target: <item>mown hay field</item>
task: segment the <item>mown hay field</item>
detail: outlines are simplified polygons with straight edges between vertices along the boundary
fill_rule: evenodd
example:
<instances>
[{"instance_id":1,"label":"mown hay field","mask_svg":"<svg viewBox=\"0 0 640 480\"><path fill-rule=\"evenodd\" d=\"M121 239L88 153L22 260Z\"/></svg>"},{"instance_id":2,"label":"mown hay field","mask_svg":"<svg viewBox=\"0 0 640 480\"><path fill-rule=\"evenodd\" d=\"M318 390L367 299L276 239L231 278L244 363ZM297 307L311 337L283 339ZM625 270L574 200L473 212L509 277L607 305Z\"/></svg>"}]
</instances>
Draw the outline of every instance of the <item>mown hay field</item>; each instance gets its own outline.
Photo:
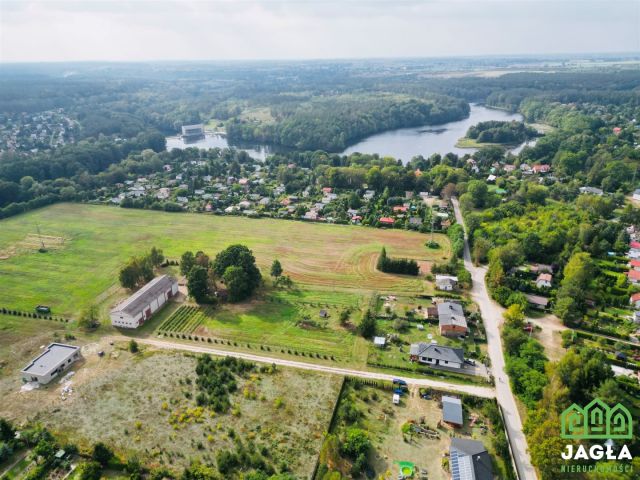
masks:
<instances>
[{"instance_id":1,"label":"mown hay field","mask_svg":"<svg viewBox=\"0 0 640 480\"><path fill-rule=\"evenodd\" d=\"M252 248L264 276L268 275L269 265L277 257L299 288L315 290L346 291L359 294L368 294L373 291L412 295L431 292L432 284L421 278L384 274L375 270L377 254L384 245L389 255L406 257L431 262L443 262L450 257L449 240L442 234L435 239L444 247L435 251L425 248L426 235L400 230L385 230L351 226L316 224L293 221L172 213L125 209L114 207L70 203L59 204L0 221L0 251L11 252L0 261L0 306L32 311L36 304L50 305L55 315L75 316L94 301L110 297L117 288L119 270L129 257L141 254L154 245L162 249L168 257L176 259L186 250L202 250L213 256L220 250L233 243L243 243ZM20 247L37 232L38 226L43 236L65 239L45 253Z\"/></svg>"}]
</instances>

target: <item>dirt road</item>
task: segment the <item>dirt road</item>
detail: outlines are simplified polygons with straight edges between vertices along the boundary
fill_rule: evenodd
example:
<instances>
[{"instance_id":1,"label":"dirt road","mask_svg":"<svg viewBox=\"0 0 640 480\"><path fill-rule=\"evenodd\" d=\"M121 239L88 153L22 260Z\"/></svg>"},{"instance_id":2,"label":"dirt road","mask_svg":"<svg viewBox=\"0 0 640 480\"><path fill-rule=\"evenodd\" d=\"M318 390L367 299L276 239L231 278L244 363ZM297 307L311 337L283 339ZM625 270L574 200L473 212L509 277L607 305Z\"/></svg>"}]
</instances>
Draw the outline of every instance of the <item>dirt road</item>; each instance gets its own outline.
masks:
<instances>
[{"instance_id":1,"label":"dirt road","mask_svg":"<svg viewBox=\"0 0 640 480\"><path fill-rule=\"evenodd\" d=\"M467 270L471 273L473 284L470 294L472 298L479 306L483 319L487 336L488 351L491 362L491 369L495 379L497 401L502 408L516 467L521 480L537 480L537 474L531 463L526 438L524 434L521 420L505 369L505 364L499 328L503 320L502 316L504 309L491 299L485 284L486 267L476 267L471 260L470 251L465 232L464 264ZM464 225L457 199L452 199L457 223Z\"/></svg>"},{"instance_id":2,"label":"dirt road","mask_svg":"<svg viewBox=\"0 0 640 480\"><path fill-rule=\"evenodd\" d=\"M464 393L486 398L495 398L495 392L492 387L458 384L424 378L415 378L381 373L356 370L284 359L251 354L250 353L221 350L204 346L197 346L179 342L145 338L135 338L138 343L151 346L156 348L187 351L197 353L204 353L221 356L231 356L255 362L272 364L301 369L365 378L375 380L385 380L389 381L395 378L401 378L411 385L434 388L442 390ZM113 336L108 340L127 342L131 339L124 336Z\"/></svg>"}]
</instances>

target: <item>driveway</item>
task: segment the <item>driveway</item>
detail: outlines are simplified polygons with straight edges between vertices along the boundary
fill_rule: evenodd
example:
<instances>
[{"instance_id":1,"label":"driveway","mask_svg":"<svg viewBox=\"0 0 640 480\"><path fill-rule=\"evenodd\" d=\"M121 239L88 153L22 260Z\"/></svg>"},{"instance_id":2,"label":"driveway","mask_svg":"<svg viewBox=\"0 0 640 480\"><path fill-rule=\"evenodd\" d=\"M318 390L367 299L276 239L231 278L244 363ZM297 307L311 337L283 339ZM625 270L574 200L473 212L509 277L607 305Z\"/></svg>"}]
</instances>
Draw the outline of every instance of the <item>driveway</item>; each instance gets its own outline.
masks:
<instances>
[{"instance_id":1,"label":"driveway","mask_svg":"<svg viewBox=\"0 0 640 480\"><path fill-rule=\"evenodd\" d=\"M524 434L521 420L505 369L505 364L500 333L500 327L503 321L502 315L505 310L490 298L485 283L486 267L476 267L471 260L469 247L465 231L464 263L467 270L471 273L473 284L470 294L473 301L477 303L480 309L483 319L487 336L488 352L491 362L491 369L495 379L496 397L503 411L507 431L517 470L521 480L537 480L537 474L531 463L526 438ZM452 199L456 220L460 224L464 226L463 220L457 199Z\"/></svg>"},{"instance_id":2,"label":"driveway","mask_svg":"<svg viewBox=\"0 0 640 480\"><path fill-rule=\"evenodd\" d=\"M425 387L448 391L463 393L485 398L495 398L494 388L474 385L459 384L425 378L413 378L405 376L394 375L376 372L363 371L310 363L252 354L243 352L229 351L185 343L147 338L136 338L137 343L151 346L156 348L187 351L195 353L203 353L220 356L230 356L260 363L274 364L289 367L340 375L345 375L369 379L390 381L397 377L404 380L410 385ZM122 342L128 342L131 337L119 336L112 336L107 339Z\"/></svg>"}]
</instances>

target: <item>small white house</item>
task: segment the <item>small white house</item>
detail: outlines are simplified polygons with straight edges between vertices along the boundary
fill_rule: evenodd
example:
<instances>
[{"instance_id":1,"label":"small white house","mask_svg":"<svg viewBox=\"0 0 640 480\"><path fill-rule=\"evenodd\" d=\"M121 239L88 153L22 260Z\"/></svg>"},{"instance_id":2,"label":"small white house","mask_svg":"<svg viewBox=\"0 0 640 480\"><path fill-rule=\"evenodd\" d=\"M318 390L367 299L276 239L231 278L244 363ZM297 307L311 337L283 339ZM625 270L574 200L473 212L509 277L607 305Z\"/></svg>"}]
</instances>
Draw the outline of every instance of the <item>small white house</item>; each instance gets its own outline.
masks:
<instances>
[{"instance_id":1,"label":"small white house","mask_svg":"<svg viewBox=\"0 0 640 480\"><path fill-rule=\"evenodd\" d=\"M444 291L452 291L456 287L458 280L457 276L441 275L436 275L436 289Z\"/></svg>"},{"instance_id":2,"label":"small white house","mask_svg":"<svg viewBox=\"0 0 640 480\"><path fill-rule=\"evenodd\" d=\"M113 326L123 328L137 328L147 320L171 298L178 293L178 284L175 279L167 275L163 275L152 280L143 287L128 298L116 306L110 313L111 320Z\"/></svg>"},{"instance_id":3,"label":"small white house","mask_svg":"<svg viewBox=\"0 0 640 480\"><path fill-rule=\"evenodd\" d=\"M386 338L381 336L378 336L374 337L374 345L379 348L384 348L386 344Z\"/></svg>"},{"instance_id":4,"label":"small white house","mask_svg":"<svg viewBox=\"0 0 640 480\"><path fill-rule=\"evenodd\" d=\"M398 394L393 394L392 401L394 405L399 405L400 403L400 395Z\"/></svg>"},{"instance_id":5,"label":"small white house","mask_svg":"<svg viewBox=\"0 0 640 480\"><path fill-rule=\"evenodd\" d=\"M52 343L37 357L21 371L23 382L36 382L43 385L48 383L75 362L81 358L80 347L57 343Z\"/></svg>"}]
</instances>

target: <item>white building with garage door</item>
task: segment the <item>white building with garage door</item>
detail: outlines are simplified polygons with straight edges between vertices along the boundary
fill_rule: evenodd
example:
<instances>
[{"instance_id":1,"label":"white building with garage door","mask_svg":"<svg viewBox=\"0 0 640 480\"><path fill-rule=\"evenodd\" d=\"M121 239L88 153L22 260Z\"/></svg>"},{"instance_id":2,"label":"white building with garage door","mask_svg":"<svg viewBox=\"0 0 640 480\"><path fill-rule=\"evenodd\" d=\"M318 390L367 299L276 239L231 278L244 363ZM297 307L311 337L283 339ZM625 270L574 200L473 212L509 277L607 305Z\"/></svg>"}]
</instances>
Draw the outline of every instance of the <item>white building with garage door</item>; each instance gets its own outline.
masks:
<instances>
[{"instance_id":1,"label":"white building with garage door","mask_svg":"<svg viewBox=\"0 0 640 480\"><path fill-rule=\"evenodd\" d=\"M178 284L175 279L167 275L163 275L152 280L143 287L128 298L116 306L110 313L111 321L113 326L121 328L137 328L147 320L171 298L178 293Z\"/></svg>"}]
</instances>

